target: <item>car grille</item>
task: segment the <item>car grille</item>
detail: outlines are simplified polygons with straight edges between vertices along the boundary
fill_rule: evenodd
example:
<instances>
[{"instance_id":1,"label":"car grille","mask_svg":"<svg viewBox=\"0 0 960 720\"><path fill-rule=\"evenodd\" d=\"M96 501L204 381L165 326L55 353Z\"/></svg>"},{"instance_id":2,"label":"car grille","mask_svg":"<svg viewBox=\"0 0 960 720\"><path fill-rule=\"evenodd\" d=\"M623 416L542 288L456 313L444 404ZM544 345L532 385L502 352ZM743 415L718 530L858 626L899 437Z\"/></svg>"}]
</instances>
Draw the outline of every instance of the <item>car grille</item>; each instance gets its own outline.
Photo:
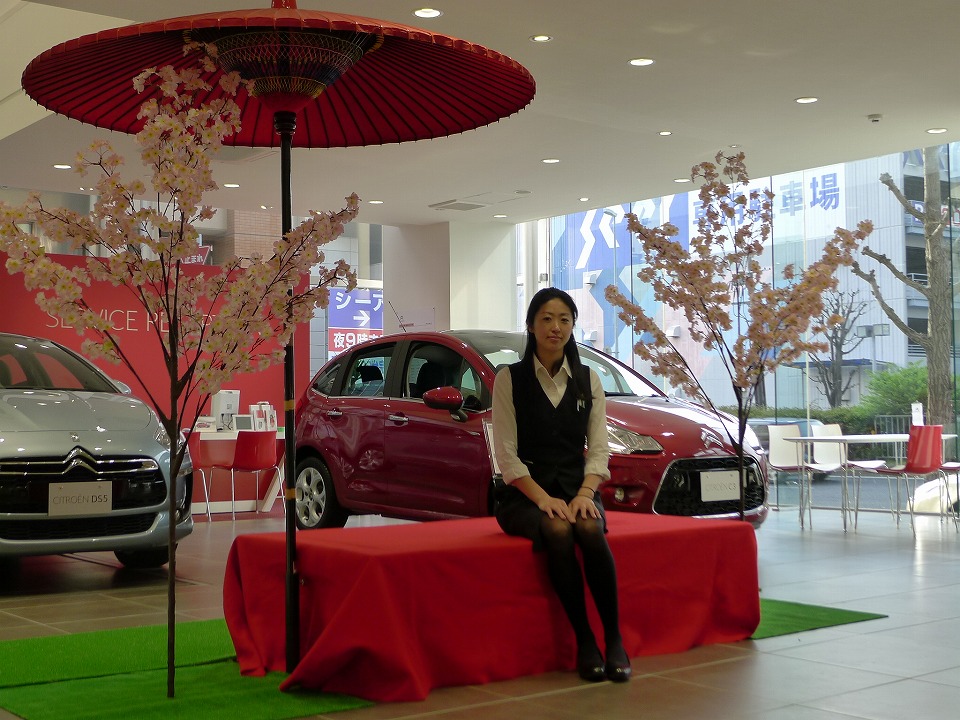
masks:
<instances>
[{"instance_id":1,"label":"car grille","mask_svg":"<svg viewBox=\"0 0 960 720\"><path fill-rule=\"evenodd\" d=\"M0 520L0 538L7 540L53 540L94 537L98 538L137 534L148 531L153 525L158 513L146 513L148 514L119 515L85 518L57 518L37 520Z\"/></svg>"},{"instance_id":2,"label":"car grille","mask_svg":"<svg viewBox=\"0 0 960 720\"><path fill-rule=\"evenodd\" d=\"M112 486L113 511L155 506L166 499L166 484L157 462L150 457L106 456L95 457L81 448L76 448L65 456L0 459L0 513L30 514L47 514L50 483L110 481Z\"/></svg>"},{"instance_id":3,"label":"car grille","mask_svg":"<svg viewBox=\"0 0 960 720\"><path fill-rule=\"evenodd\" d=\"M654 512L665 515L702 516L739 513L739 499L705 502L701 500L700 483L700 472L712 470L738 470L738 459L734 457L721 458L711 457L709 458L680 460L671 464L661 485L654 504ZM765 491L763 481L753 458L745 458L747 465L747 479L745 491L745 510L750 511L762 506L765 500Z\"/></svg>"}]
</instances>

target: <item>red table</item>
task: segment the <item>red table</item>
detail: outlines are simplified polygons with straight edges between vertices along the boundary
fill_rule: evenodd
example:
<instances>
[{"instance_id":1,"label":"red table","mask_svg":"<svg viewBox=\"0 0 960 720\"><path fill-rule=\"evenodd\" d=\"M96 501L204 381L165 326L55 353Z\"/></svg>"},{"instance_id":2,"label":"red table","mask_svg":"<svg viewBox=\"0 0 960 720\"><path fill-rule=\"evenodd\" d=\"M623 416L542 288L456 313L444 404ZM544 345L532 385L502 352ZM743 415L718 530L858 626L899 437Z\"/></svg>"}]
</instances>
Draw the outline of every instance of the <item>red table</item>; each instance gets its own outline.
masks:
<instances>
[{"instance_id":1,"label":"red table","mask_svg":"<svg viewBox=\"0 0 960 720\"><path fill-rule=\"evenodd\" d=\"M414 524L301 532L297 536L301 589L301 661L282 685L283 690L297 685L382 701L421 700L436 687L477 684L574 667L574 638L557 599L549 587L542 556L532 552L529 541L503 535L493 517ZM610 512L608 538L618 566L622 631L627 652L632 656L680 652L698 645L741 640L750 636L760 621L756 539L750 524ZM238 536L229 553L224 586L224 610L243 675L285 670L284 533ZM596 615L591 616L602 640Z\"/></svg>"}]
</instances>

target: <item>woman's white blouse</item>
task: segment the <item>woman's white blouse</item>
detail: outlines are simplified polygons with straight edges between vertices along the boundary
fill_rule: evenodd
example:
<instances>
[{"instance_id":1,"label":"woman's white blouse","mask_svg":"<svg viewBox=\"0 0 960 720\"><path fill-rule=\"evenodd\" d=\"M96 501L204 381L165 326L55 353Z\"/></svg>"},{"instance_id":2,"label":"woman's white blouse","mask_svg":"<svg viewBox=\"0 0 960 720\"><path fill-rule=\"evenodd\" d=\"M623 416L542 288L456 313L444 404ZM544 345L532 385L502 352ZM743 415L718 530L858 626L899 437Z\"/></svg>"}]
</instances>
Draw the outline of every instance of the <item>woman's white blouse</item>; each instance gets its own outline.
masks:
<instances>
[{"instance_id":1,"label":"woman's white blouse","mask_svg":"<svg viewBox=\"0 0 960 720\"><path fill-rule=\"evenodd\" d=\"M497 374L494 385L492 418L494 435L494 451L504 482L508 484L519 478L530 475L530 471L518 457L516 415L513 399L512 377L509 368L503 368ZM587 430L587 449L584 475L594 474L608 480L609 447L607 442L605 396L599 377L592 369L588 369L591 387L592 407ZM533 359L536 376L544 391L554 407L558 406L564 394L571 374L566 357L556 375L552 376L534 355Z\"/></svg>"}]
</instances>

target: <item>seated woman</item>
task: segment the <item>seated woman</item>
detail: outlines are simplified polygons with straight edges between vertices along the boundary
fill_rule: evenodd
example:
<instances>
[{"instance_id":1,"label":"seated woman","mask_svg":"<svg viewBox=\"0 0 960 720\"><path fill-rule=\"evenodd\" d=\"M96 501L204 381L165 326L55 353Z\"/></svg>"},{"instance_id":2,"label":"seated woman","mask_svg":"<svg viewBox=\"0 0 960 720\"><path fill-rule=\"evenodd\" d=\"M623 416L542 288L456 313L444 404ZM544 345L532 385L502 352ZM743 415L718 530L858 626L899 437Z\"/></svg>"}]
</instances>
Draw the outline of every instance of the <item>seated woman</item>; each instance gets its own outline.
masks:
<instances>
[{"instance_id":1,"label":"seated woman","mask_svg":"<svg viewBox=\"0 0 960 720\"><path fill-rule=\"evenodd\" d=\"M622 642L619 624L616 571L613 557L606 539L606 519L597 490L601 482L609 477L604 390L596 373L582 365L572 333L577 316L576 304L566 292L555 288L539 290L530 303L526 319L528 337L524 356L519 362L497 372L493 395L494 450L506 485L498 494L497 520L506 533L530 538L536 550L545 550L548 575L574 631L577 644L577 671L584 680L624 682L630 678L631 667ZM584 576L603 624L606 659L601 653L587 618ZM584 562L582 570L575 551L578 545Z\"/></svg>"}]
</instances>

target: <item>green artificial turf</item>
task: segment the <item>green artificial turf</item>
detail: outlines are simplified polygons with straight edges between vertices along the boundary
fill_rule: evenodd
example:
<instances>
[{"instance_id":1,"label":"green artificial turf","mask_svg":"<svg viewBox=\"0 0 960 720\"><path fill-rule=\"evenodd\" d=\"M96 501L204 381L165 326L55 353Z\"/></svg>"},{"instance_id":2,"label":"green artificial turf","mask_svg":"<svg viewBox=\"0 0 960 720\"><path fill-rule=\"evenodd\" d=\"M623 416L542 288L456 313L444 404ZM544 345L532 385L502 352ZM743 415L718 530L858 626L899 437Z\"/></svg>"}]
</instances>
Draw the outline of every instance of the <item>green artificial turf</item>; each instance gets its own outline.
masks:
<instances>
[{"instance_id":1,"label":"green artificial turf","mask_svg":"<svg viewBox=\"0 0 960 720\"><path fill-rule=\"evenodd\" d=\"M176 633L175 698L167 698L167 626L151 626L0 642L0 707L26 720L85 719L117 720L163 718L214 720L241 717L245 720L281 720L368 706L370 702L348 696L310 691L280 692L278 688L286 674L275 673L262 677L241 677L228 631L224 620L178 623Z\"/></svg>"},{"instance_id":2,"label":"green artificial turf","mask_svg":"<svg viewBox=\"0 0 960 720\"><path fill-rule=\"evenodd\" d=\"M885 615L768 599L761 599L761 622L750 639L761 639L839 625L886 617Z\"/></svg>"},{"instance_id":3,"label":"green artificial turf","mask_svg":"<svg viewBox=\"0 0 960 720\"><path fill-rule=\"evenodd\" d=\"M367 701L343 695L307 691L281 692L277 689L285 675L277 672L263 677L241 677L229 633L223 620L177 624L175 698L167 698L167 626L152 626L0 642L0 707L27 720L114 720L166 718L214 720L241 717L245 720L284 720L372 705ZM761 598L761 622L751 639L759 639L884 617L877 614Z\"/></svg>"},{"instance_id":4,"label":"green artificial turf","mask_svg":"<svg viewBox=\"0 0 960 720\"><path fill-rule=\"evenodd\" d=\"M343 695L317 692L280 692L277 687L286 675L276 672L262 677L242 677L234 660L224 660L176 669L175 698L166 698L166 670L151 670L0 689L0 706L26 720L152 720L156 719L187 720L194 718L205 720L279 720L311 716L372 705L367 701Z\"/></svg>"},{"instance_id":5,"label":"green artificial turf","mask_svg":"<svg viewBox=\"0 0 960 720\"><path fill-rule=\"evenodd\" d=\"M163 626L149 626L8 641L0 644L0 688L21 685L85 678L114 674L167 668L167 627ZM207 621L178 623L176 627L176 663L177 667L235 658L235 651L224 620Z\"/></svg>"}]
</instances>

